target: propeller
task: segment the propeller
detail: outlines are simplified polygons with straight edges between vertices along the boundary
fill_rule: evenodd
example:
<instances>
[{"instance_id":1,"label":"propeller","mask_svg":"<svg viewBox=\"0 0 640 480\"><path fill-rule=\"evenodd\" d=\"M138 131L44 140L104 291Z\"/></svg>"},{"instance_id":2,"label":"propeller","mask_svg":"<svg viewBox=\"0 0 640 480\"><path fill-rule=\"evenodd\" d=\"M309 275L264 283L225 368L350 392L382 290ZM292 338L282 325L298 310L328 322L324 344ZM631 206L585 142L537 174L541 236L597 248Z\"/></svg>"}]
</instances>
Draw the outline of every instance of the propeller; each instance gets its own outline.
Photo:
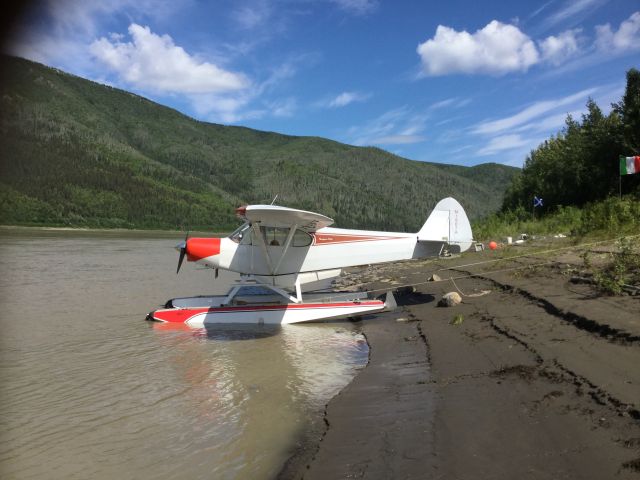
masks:
<instances>
[{"instance_id":1,"label":"propeller","mask_svg":"<svg viewBox=\"0 0 640 480\"><path fill-rule=\"evenodd\" d=\"M186 252L187 244L189 233L188 231L187 233L184 242L183 242L179 244L174 248L180 252L179 256L179 260L177 269L176 274L178 274L184 259Z\"/></svg>"}]
</instances>

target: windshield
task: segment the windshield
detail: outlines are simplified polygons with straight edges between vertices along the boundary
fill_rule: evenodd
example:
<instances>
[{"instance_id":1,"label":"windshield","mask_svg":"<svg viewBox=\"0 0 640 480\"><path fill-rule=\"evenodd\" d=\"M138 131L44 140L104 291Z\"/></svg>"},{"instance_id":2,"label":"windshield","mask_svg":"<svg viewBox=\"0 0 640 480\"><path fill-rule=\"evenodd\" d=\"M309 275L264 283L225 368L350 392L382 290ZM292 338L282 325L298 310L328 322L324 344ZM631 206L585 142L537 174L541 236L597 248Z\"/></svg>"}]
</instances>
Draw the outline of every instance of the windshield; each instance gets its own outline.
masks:
<instances>
[{"instance_id":1,"label":"windshield","mask_svg":"<svg viewBox=\"0 0 640 480\"><path fill-rule=\"evenodd\" d=\"M250 227L249 223L245 223L236 229L229 237L231 240L237 243L241 243L243 239L246 236L248 236Z\"/></svg>"},{"instance_id":2,"label":"windshield","mask_svg":"<svg viewBox=\"0 0 640 480\"><path fill-rule=\"evenodd\" d=\"M260 229L264 243L269 246L284 246L289 233L290 229L281 227L269 227L261 226ZM233 241L239 244L246 245L252 245L252 230L249 223L245 223L236 229L229 237ZM296 247L305 247L311 245L312 241L311 235L301 229L297 229L289 246Z\"/></svg>"}]
</instances>

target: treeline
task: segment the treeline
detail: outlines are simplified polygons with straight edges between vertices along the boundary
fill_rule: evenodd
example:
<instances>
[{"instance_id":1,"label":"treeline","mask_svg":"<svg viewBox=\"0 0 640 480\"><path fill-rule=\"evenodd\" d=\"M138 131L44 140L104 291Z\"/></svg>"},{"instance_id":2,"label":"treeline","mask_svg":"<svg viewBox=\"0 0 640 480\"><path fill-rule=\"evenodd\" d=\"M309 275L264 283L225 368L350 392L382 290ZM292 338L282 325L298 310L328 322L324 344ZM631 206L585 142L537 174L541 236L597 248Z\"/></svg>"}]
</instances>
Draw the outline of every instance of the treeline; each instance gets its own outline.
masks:
<instances>
[{"instance_id":1,"label":"treeline","mask_svg":"<svg viewBox=\"0 0 640 480\"><path fill-rule=\"evenodd\" d=\"M640 174L620 176L619 157L640 155L640 71L632 69L627 72L627 80L625 94L619 103L615 104L608 115L604 115L600 107L591 98L587 103L587 112L578 120L568 116L563 131L543 143L528 156L521 173L515 177L504 197L502 211L521 217L530 216L534 196L543 197L543 207L535 209L541 214L553 212L562 207L583 205L605 199L613 195L619 195L620 185L623 193L638 197L640 193Z\"/></svg>"},{"instance_id":2,"label":"treeline","mask_svg":"<svg viewBox=\"0 0 640 480\"><path fill-rule=\"evenodd\" d=\"M353 147L317 137L297 137L200 122L131 93L98 84L22 59L2 56L0 70L0 222L5 224L101 227L231 230L238 224L233 211L242 203L268 203L278 194L277 204L321 212L334 218L338 226L387 230L417 231L437 201L446 196L455 196L465 207L471 219L499 210L505 188L518 169L495 164L469 168L410 161L376 148Z\"/></svg>"}]
</instances>

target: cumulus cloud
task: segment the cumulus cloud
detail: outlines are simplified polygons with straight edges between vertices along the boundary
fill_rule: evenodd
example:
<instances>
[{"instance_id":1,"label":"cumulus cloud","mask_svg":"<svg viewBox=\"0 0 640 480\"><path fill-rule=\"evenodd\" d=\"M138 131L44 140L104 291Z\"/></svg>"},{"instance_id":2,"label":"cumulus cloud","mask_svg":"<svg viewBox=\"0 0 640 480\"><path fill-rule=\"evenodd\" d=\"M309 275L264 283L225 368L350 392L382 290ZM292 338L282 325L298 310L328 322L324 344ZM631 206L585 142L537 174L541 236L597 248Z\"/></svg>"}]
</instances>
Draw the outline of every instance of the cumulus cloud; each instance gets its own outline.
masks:
<instances>
[{"instance_id":1,"label":"cumulus cloud","mask_svg":"<svg viewBox=\"0 0 640 480\"><path fill-rule=\"evenodd\" d=\"M598 50L611 53L620 53L629 51L640 50L640 11L634 13L626 20L621 23L618 31L613 31L610 24L596 26L596 46Z\"/></svg>"},{"instance_id":2,"label":"cumulus cloud","mask_svg":"<svg viewBox=\"0 0 640 480\"><path fill-rule=\"evenodd\" d=\"M550 36L539 42L542 59L554 65L559 65L569 58L579 52L579 48L578 35L581 31L581 29L575 29L563 32L556 36Z\"/></svg>"},{"instance_id":3,"label":"cumulus cloud","mask_svg":"<svg viewBox=\"0 0 640 480\"><path fill-rule=\"evenodd\" d=\"M178 10L185 8L185 2L177 2L170 0L114 0L107 2L96 2L77 0L46 0L35 2L22 2L26 5L24 17L15 23L15 32L6 48L10 53L50 65L54 65L84 76L91 76L91 62L87 51L89 43L96 38L106 19L111 19L124 14L129 17L143 18L153 21L162 22L174 16Z\"/></svg>"},{"instance_id":4,"label":"cumulus cloud","mask_svg":"<svg viewBox=\"0 0 640 480\"><path fill-rule=\"evenodd\" d=\"M538 51L533 41L515 26L506 24L493 20L482 29L472 34L465 31L458 32L452 28L441 25L437 27L435 36L418 46L417 51L420 56L424 70L429 75L443 75L453 73L479 73L499 75L515 71L525 71L540 60Z\"/></svg>"},{"instance_id":5,"label":"cumulus cloud","mask_svg":"<svg viewBox=\"0 0 640 480\"><path fill-rule=\"evenodd\" d=\"M581 29L571 29L535 42L515 25L504 24L494 19L483 28L472 34L441 25L437 27L435 36L418 46L417 51L420 56L423 69L426 74L434 76L459 73L501 75L513 72L525 72L532 66L543 62L555 66L561 65L568 60L581 54Z\"/></svg>"},{"instance_id":6,"label":"cumulus cloud","mask_svg":"<svg viewBox=\"0 0 640 480\"><path fill-rule=\"evenodd\" d=\"M113 35L109 38L102 37L91 44L90 50L93 55L126 82L143 90L167 93L197 94L239 91L250 86L250 81L244 74L227 71L213 64L199 59L189 54L181 47L176 45L170 36L154 34L149 28L134 23L129 26L130 42L124 42L121 36Z\"/></svg>"}]
</instances>

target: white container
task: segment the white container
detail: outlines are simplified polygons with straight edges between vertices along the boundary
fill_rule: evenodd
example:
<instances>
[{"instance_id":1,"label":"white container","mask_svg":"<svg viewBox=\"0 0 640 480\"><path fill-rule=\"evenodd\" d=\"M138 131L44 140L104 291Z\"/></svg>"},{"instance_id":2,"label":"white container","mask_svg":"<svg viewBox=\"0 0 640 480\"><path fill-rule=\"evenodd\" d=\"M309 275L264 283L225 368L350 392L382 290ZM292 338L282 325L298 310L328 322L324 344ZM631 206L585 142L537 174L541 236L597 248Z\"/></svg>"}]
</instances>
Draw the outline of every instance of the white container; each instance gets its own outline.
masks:
<instances>
[{"instance_id":1,"label":"white container","mask_svg":"<svg viewBox=\"0 0 640 480\"><path fill-rule=\"evenodd\" d=\"M511 245L513 242L513 241L512 237L508 236L507 239L507 244Z\"/></svg>"}]
</instances>

